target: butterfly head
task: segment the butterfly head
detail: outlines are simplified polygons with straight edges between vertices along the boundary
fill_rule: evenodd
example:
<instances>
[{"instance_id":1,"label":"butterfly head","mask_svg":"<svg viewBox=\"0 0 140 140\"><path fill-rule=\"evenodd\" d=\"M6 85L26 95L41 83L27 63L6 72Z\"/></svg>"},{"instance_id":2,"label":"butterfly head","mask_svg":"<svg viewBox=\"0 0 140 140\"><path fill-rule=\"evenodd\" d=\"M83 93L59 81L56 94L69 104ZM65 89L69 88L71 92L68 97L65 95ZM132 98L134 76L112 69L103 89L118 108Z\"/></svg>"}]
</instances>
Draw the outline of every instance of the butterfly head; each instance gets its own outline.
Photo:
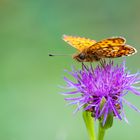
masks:
<instances>
[{"instance_id":1,"label":"butterfly head","mask_svg":"<svg viewBox=\"0 0 140 140\"><path fill-rule=\"evenodd\" d=\"M86 60L86 54L82 52L82 53L75 54L73 57L75 59L79 62L85 62Z\"/></svg>"}]
</instances>

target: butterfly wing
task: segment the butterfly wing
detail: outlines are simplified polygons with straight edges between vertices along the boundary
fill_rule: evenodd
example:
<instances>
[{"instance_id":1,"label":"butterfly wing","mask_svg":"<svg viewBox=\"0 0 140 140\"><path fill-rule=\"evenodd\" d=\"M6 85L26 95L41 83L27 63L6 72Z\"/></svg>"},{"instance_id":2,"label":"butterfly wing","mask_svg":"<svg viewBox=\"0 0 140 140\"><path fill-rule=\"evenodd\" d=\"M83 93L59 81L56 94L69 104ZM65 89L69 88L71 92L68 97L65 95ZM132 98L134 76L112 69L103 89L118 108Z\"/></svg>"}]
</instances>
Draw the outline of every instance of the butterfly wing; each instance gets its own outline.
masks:
<instances>
[{"instance_id":1,"label":"butterfly wing","mask_svg":"<svg viewBox=\"0 0 140 140\"><path fill-rule=\"evenodd\" d=\"M95 40L91 40L83 37L69 36L65 35L63 36L63 40L72 46L80 51L83 51L84 49L89 47L96 43L96 41Z\"/></svg>"},{"instance_id":2,"label":"butterfly wing","mask_svg":"<svg viewBox=\"0 0 140 140\"><path fill-rule=\"evenodd\" d=\"M102 58L113 58L125 56L129 56L135 54L137 52L136 49L131 46L127 45L117 45L115 46L116 45L112 46L101 48L96 51L96 54Z\"/></svg>"},{"instance_id":3,"label":"butterfly wing","mask_svg":"<svg viewBox=\"0 0 140 140\"><path fill-rule=\"evenodd\" d=\"M91 52L96 54L97 55L102 58L113 58L117 57L128 56L133 54L137 52L136 49L131 46L125 44L125 39L121 37L117 37L115 38L109 38L98 42L93 45L89 48L89 52L90 50Z\"/></svg>"},{"instance_id":4,"label":"butterfly wing","mask_svg":"<svg viewBox=\"0 0 140 140\"><path fill-rule=\"evenodd\" d=\"M89 48L91 49L95 49L107 47L111 45L111 46L118 45L124 45L126 41L125 38L121 37L113 37L115 38L110 38L102 40L94 44Z\"/></svg>"}]
</instances>

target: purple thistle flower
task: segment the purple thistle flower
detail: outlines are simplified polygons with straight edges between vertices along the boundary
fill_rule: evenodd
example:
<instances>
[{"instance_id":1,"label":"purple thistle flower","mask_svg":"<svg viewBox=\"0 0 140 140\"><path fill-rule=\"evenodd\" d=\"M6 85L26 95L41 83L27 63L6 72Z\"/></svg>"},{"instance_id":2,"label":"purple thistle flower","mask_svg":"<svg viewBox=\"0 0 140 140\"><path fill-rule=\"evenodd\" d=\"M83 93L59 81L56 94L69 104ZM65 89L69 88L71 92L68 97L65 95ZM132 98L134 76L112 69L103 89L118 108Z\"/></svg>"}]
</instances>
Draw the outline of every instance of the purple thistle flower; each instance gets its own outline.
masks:
<instances>
[{"instance_id":1,"label":"purple thistle flower","mask_svg":"<svg viewBox=\"0 0 140 140\"><path fill-rule=\"evenodd\" d=\"M125 61L120 65L114 65L113 61L108 62L110 63L103 62L105 63L102 65L98 65L94 70L92 66L93 65L87 66L83 64L82 66L82 70L75 70L74 68L70 74L75 78L76 82L74 82L65 77L64 80L65 80L67 84L67 88L71 89L73 90L64 94L67 95L78 95L73 97L65 98L65 100L70 101L70 104L76 104L77 106L76 112L77 111L84 107L84 110L92 111L95 119L99 119L103 116L103 126L107 120L107 116L112 112L113 116L121 120L124 118L126 122L127 121L123 108L123 103L127 104L130 107L139 112L140 112L136 107L124 99L124 96L128 94L129 91L134 94L140 96L140 91L138 91L134 84L140 83L140 77L139 73L134 74L130 74L130 73L126 71L125 62Z\"/></svg>"}]
</instances>

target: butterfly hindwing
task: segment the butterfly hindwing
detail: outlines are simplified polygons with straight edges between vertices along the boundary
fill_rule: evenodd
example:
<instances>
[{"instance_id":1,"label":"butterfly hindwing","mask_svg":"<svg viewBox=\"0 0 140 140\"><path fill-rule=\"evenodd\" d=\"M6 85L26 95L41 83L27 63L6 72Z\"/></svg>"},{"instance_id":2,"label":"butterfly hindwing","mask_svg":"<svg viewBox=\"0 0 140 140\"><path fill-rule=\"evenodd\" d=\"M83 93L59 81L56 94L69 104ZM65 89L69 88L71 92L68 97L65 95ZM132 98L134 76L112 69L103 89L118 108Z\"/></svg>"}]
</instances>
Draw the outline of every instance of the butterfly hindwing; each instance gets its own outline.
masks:
<instances>
[{"instance_id":1,"label":"butterfly hindwing","mask_svg":"<svg viewBox=\"0 0 140 140\"><path fill-rule=\"evenodd\" d=\"M127 45L113 45L115 46L111 46L97 49L96 52L97 55L102 58L113 58L125 56L128 56L132 55L136 53L136 49L131 46Z\"/></svg>"}]
</instances>

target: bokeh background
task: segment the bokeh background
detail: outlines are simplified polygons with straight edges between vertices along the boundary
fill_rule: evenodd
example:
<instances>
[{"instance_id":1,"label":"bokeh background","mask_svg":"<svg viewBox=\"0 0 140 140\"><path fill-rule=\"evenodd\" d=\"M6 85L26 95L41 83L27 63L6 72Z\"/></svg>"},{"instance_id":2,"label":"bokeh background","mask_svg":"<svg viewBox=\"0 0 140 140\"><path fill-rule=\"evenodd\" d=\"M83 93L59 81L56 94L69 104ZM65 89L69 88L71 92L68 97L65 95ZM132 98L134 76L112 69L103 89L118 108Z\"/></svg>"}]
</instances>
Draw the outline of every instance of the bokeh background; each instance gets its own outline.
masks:
<instances>
[{"instance_id":1,"label":"bokeh background","mask_svg":"<svg viewBox=\"0 0 140 140\"><path fill-rule=\"evenodd\" d=\"M80 112L75 115L72 113L74 109L73 107L67 106L63 96L58 93L65 91L66 90L60 88L59 85L65 85L63 79L64 75L68 75L64 72L64 68L70 70L72 65L76 65L76 67L80 67L79 63L73 61L70 56L64 57L49 57L47 53L72 54L76 50L61 40L63 34L84 36L92 39L99 40L109 37L116 36L123 36L127 39L127 43L134 46L139 51L136 55L126 58L128 69L132 72L137 72L140 68L140 15L140 2L137 0L85 0L56 0L58 1L50 0L0 0L0 140L84 140L88 139L86 129L83 122L82 117ZM140 139L140 114L126 107L126 113L130 123L129 125L122 121L115 120L114 123L113 128L107 131L105 138L105 140L125 140ZM132 96L130 93L126 98L140 108L140 97ZM115 59L116 63L121 62L123 58Z\"/></svg>"}]
</instances>

